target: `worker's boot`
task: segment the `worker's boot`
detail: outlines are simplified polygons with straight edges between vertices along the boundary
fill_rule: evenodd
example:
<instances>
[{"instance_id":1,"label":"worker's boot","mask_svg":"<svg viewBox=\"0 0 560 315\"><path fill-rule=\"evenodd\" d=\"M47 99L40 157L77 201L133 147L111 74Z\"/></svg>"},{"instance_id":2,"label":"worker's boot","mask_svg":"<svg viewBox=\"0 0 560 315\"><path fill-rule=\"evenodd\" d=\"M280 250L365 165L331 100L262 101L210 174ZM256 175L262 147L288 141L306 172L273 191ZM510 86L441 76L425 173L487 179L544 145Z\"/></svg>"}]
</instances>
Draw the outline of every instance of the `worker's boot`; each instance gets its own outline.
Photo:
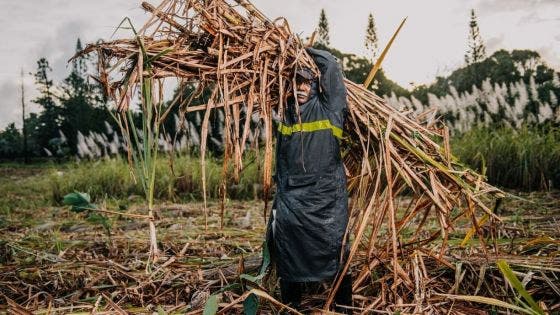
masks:
<instances>
[{"instance_id":1,"label":"worker's boot","mask_svg":"<svg viewBox=\"0 0 560 315\"><path fill-rule=\"evenodd\" d=\"M334 300L336 305L334 310L339 313L346 314L352 314L352 309L347 307L352 307L352 279L350 274L346 274L343 278L338 290L335 295L335 299Z\"/></svg>"},{"instance_id":2,"label":"worker's boot","mask_svg":"<svg viewBox=\"0 0 560 315\"><path fill-rule=\"evenodd\" d=\"M296 282L285 281L281 279L280 282L281 299L283 303L289 306L294 309L299 310L301 301L303 288L302 287L302 283Z\"/></svg>"}]
</instances>

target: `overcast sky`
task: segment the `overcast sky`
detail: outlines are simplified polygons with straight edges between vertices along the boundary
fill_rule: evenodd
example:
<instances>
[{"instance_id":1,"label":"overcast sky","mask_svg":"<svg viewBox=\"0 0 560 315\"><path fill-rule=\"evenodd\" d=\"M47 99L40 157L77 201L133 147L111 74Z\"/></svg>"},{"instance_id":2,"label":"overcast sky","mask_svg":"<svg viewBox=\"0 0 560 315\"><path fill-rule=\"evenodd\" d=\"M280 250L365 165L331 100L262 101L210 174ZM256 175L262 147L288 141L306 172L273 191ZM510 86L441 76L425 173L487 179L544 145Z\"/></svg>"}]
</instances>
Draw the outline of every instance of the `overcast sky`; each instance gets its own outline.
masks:
<instances>
[{"instance_id":1,"label":"overcast sky","mask_svg":"<svg viewBox=\"0 0 560 315\"><path fill-rule=\"evenodd\" d=\"M408 16L408 21L383 64L388 77L409 88L411 83L430 83L438 75L445 75L462 65L467 42L468 26L471 7L476 10L482 35L489 53L502 49L531 49L539 51L547 63L560 70L560 0L348 0L344 1L326 0L253 0L254 4L271 18L282 16L287 18L294 32L300 33L303 37L308 36L316 27L320 10L325 8L329 22L331 45L343 51L364 54L363 43L368 14L372 12L376 19L381 48L385 44L403 18ZM0 128L4 128L9 122L20 120L20 70L24 68L27 105L34 110L38 109L29 101L36 96L33 78L29 73L36 71L36 61L41 57L47 57L53 69L53 80L58 81L65 77L68 71L66 63L74 51L76 39L80 37L84 43L108 38L124 17L130 17L136 26L141 26L148 17L140 7L140 0L0 0L0 36L3 42L0 47ZM116 37L128 37L127 32L119 32Z\"/></svg>"}]
</instances>

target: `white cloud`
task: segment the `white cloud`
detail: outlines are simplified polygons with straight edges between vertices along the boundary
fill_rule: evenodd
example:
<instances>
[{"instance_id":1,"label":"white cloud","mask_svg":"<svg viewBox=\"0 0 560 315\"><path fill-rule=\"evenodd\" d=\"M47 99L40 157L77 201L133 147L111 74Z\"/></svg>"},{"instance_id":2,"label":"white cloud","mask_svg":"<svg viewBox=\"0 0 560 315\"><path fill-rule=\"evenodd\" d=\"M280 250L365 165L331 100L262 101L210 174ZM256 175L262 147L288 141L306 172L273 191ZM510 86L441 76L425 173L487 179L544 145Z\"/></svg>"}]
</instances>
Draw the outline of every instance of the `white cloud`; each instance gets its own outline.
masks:
<instances>
[{"instance_id":1,"label":"white cloud","mask_svg":"<svg viewBox=\"0 0 560 315\"><path fill-rule=\"evenodd\" d=\"M550 7L559 7L559 2L556 0L479 0L478 8L482 14L492 14L497 12L518 11L522 11L526 12L529 10L533 10L537 8Z\"/></svg>"},{"instance_id":2,"label":"white cloud","mask_svg":"<svg viewBox=\"0 0 560 315\"><path fill-rule=\"evenodd\" d=\"M505 39L505 35L503 34L501 34L495 37L492 37L486 40L486 49L490 52L496 51L503 47L503 46Z\"/></svg>"},{"instance_id":3,"label":"white cloud","mask_svg":"<svg viewBox=\"0 0 560 315\"><path fill-rule=\"evenodd\" d=\"M560 69L560 51L557 49L552 45L545 45L547 46L543 46L536 49L548 65L556 69Z\"/></svg>"},{"instance_id":4,"label":"white cloud","mask_svg":"<svg viewBox=\"0 0 560 315\"><path fill-rule=\"evenodd\" d=\"M3 129L9 122L13 122L20 119L21 113L20 109L20 105L14 101L18 99L18 86L14 83L16 82L8 81L0 85L0 94L4 100L10 99L14 102L6 103L0 107L0 116L3 122L4 122L0 128Z\"/></svg>"},{"instance_id":5,"label":"white cloud","mask_svg":"<svg viewBox=\"0 0 560 315\"><path fill-rule=\"evenodd\" d=\"M3 124L0 124L0 129L5 128L9 123L14 122L19 129L21 126L22 113L21 100L21 79L19 83L9 79L0 85L0 95L2 95L3 102L0 108L0 120ZM24 91L26 111L31 112L37 111L39 109L38 105L33 103L30 97L28 87ZM24 81L24 86L30 86L32 83L32 77L27 77ZM5 101L9 99L9 103Z\"/></svg>"},{"instance_id":6,"label":"white cloud","mask_svg":"<svg viewBox=\"0 0 560 315\"><path fill-rule=\"evenodd\" d=\"M109 38L116 27L125 16L130 16L137 26L142 24L146 17L136 0L116 1L108 0L92 1L48 0L27 0L25 1L3 1L0 16L1 33L4 43L0 48L0 58L3 62L0 68L0 87L2 98L0 98L0 128L4 128L9 122L20 120L20 72L23 67L27 77L25 81L26 97L29 103L37 95L32 76L27 73L36 71L36 61L42 57L46 57L53 69L52 77L56 81L63 79L67 73L67 61L73 54L77 38L80 37L84 43L92 42L100 38ZM38 110L37 106L29 105L32 110ZM119 36L125 36L125 32L120 32Z\"/></svg>"}]
</instances>

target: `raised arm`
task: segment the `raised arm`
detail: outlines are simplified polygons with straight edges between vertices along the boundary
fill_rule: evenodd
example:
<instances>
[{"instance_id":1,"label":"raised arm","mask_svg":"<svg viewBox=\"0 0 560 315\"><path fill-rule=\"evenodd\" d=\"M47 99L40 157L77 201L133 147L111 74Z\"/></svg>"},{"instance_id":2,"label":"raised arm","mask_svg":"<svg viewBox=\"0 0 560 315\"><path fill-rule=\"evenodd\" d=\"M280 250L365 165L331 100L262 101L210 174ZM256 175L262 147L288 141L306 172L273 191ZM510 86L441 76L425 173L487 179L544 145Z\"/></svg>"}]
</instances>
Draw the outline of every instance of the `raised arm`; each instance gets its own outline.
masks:
<instances>
[{"instance_id":1,"label":"raised arm","mask_svg":"<svg viewBox=\"0 0 560 315\"><path fill-rule=\"evenodd\" d=\"M346 88L344 83L344 79L341 68L336 59L332 54L326 51L312 48L307 48L306 50L313 59L321 73L320 83L321 89L321 96L325 99L325 103L329 110L336 111L345 109L347 105L346 94Z\"/></svg>"}]
</instances>

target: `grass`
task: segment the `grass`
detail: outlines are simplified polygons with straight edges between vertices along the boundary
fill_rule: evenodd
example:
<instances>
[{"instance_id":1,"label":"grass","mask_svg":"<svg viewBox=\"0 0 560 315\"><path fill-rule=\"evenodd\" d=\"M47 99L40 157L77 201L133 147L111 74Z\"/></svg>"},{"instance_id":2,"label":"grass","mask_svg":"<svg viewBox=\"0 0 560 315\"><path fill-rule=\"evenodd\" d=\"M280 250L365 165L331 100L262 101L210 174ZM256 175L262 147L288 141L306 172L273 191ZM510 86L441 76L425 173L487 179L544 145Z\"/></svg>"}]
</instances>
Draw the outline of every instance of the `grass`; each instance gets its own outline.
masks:
<instances>
[{"instance_id":1,"label":"grass","mask_svg":"<svg viewBox=\"0 0 560 315\"><path fill-rule=\"evenodd\" d=\"M560 129L551 128L542 130L535 128L524 127L519 130L515 130L508 128L497 129L479 128L474 128L460 136L456 137L452 140L453 153L464 163L476 170L486 174L490 183L500 187L527 190L532 190L556 188L560 187Z\"/></svg>"},{"instance_id":2,"label":"grass","mask_svg":"<svg viewBox=\"0 0 560 315\"><path fill-rule=\"evenodd\" d=\"M70 162L62 164L54 164L42 165L37 167L6 165L0 166L0 193L4 196L0 200L0 214L7 214L17 208L26 209L37 209L53 205L61 205L63 196L73 191L77 191L89 193L94 201L103 200L120 206L143 196L144 192L139 182L135 183L130 174L128 165L126 160L121 158L113 158L95 161ZM155 198L160 201L184 202L202 200L200 162L197 156L181 156L174 159L172 164L168 158L160 158L156 161ZM246 168L241 177L239 183L234 183L233 179L229 180L228 198L239 200L257 199L261 191L258 184L261 177L257 164L251 162L251 158L247 158ZM219 190L222 168L221 160L213 158L207 158L207 176L208 198L217 200L220 196Z\"/></svg>"}]
</instances>

